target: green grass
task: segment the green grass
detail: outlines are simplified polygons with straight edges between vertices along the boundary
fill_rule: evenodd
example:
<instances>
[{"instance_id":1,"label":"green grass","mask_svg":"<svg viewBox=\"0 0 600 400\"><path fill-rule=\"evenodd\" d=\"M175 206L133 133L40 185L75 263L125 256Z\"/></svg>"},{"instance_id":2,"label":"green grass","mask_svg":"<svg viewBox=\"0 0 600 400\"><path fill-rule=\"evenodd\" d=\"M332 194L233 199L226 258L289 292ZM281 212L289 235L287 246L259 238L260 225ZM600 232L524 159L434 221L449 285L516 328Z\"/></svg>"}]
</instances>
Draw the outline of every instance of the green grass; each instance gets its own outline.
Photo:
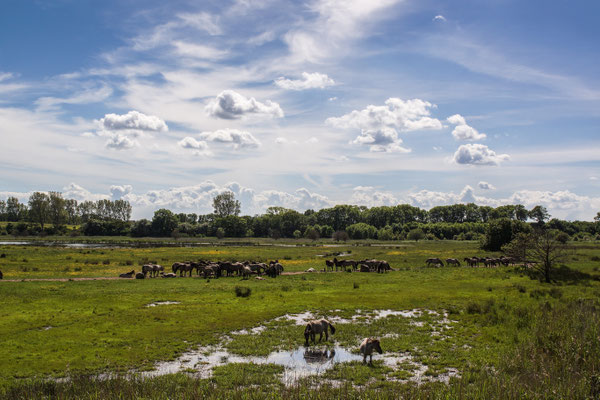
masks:
<instances>
[{"instance_id":1,"label":"green grass","mask_svg":"<svg viewBox=\"0 0 600 400\"><path fill-rule=\"evenodd\" d=\"M547 285L514 268L425 268L422 261L429 256L461 258L470 255L484 255L472 242L418 242L399 247L351 246L336 248L318 246L302 247L244 246L176 248L73 249L37 246L0 246L0 267L6 279L57 277L112 276L138 267L146 259L166 265L179 260L206 258L218 260L281 260L287 272L323 267L323 253L334 251L352 251L352 258L386 258L397 271L384 274L348 273L308 274L244 281L239 278L203 279L175 279L49 282L0 282L0 361L0 393L9 398L39 398L47 391L63 398L143 397L148 398L230 397L233 392L248 398L286 394L292 397L355 397L366 393L418 395L427 398L459 397L500 398L538 397L535 393L550 393L543 383L559 394L548 397L577 397L590 389L592 377L600 373L598 341L600 283L594 278L600 246L576 245L567 266L569 270L581 273ZM342 386L314 389L315 377L300 382L296 388L282 388L279 378L281 368L273 365L231 364L216 368L210 380L200 380L180 374L151 379L92 381L77 377L73 385L41 381L45 378L150 369L157 361L173 359L187 350L218 343L229 332L267 324L268 328L257 335L236 335L225 345L229 351L242 355L266 355L275 350L291 350L303 345L302 327L286 321L272 321L283 314L309 311L326 316L350 317L359 310L448 310L452 329L441 330L439 318L426 312L412 320L393 316L368 323L339 324L333 339L339 345L356 351L361 338L380 335L385 352L410 353L414 361L428 366L428 376L436 376L456 367L463 378L451 380L450 386L433 383L419 389L410 384L389 381L405 379L413 374L410 364L391 368L376 360L372 368L356 362L341 364L326 372L323 378L342 381ZM236 285L252 289L249 297L236 297ZM176 301L180 304L147 308L146 304L158 301ZM177 395L169 396L166 388L174 389Z\"/></svg>"}]
</instances>

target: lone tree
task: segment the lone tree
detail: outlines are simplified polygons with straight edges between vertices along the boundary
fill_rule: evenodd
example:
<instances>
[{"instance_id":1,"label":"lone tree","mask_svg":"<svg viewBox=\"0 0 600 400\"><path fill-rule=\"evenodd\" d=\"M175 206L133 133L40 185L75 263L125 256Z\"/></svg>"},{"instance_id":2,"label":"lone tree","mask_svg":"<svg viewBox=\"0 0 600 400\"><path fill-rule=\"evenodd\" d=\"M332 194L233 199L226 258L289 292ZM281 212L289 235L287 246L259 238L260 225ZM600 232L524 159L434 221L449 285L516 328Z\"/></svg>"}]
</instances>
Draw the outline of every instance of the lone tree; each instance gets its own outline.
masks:
<instances>
[{"instance_id":1,"label":"lone tree","mask_svg":"<svg viewBox=\"0 0 600 400\"><path fill-rule=\"evenodd\" d=\"M236 216L240 215L241 203L237 200L236 200L233 192L228 191L220 194L214 197L213 202L214 213L219 217L225 217L233 215Z\"/></svg>"},{"instance_id":2,"label":"lone tree","mask_svg":"<svg viewBox=\"0 0 600 400\"><path fill-rule=\"evenodd\" d=\"M560 232L556 230L539 228L530 233L518 233L511 242L503 247L503 251L508 255L524 262L533 262L533 268L539 272L547 283L551 283L551 274L555 264L565 260L567 255L564 245L561 241Z\"/></svg>"}]
</instances>

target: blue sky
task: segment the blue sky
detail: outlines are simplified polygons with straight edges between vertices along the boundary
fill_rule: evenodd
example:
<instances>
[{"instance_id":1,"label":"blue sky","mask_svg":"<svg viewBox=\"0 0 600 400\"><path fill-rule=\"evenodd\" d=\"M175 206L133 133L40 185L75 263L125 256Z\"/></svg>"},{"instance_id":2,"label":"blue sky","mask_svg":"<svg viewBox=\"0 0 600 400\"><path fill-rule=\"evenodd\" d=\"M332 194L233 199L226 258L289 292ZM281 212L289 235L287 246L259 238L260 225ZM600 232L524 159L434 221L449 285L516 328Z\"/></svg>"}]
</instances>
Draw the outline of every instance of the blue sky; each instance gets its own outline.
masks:
<instances>
[{"instance_id":1,"label":"blue sky","mask_svg":"<svg viewBox=\"0 0 600 400\"><path fill-rule=\"evenodd\" d=\"M230 189L242 200L244 213L259 213L272 204L301 210L347 203L371 206L407 203L422 207L474 201L482 206L521 203L530 208L541 203L559 218L591 220L600 209L600 30L597 20L600 2L495 1L333 0L284 1L278 0L178 1L4 0L0 5L0 175L0 198L15 195L25 200L33 190L55 190L75 199L124 198L134 205L134 217L150 217L157 208L203 213L211 211L211 197Z\"/></svg>"}]
</instances>

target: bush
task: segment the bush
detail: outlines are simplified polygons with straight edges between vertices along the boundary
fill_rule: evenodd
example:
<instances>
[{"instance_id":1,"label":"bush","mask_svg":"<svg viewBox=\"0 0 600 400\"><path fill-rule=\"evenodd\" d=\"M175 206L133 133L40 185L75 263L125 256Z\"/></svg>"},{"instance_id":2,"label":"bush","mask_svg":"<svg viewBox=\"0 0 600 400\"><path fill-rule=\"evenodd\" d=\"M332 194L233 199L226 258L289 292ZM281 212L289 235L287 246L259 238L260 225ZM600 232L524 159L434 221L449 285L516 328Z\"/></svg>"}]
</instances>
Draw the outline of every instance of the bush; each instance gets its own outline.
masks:
<instances>
[{"instance_id":1,"label":"bush","mask_svg":"<svg viewBox=\"0 0 600 400\"><path fill-rule=\"evenodd\" d=\"M346 231L337 231L333 233L332 238L333 240L338 241L346 241L350 238L349 237Z\"/></svg>"},{"instance_id":2,"label":"bush","mask_svg":"<svg viewBox=\"0 0 600 400\"><path fill-rule=\"evenodd\" d=\"M251 294L251 289L247 287L244 287L236 286L234 290L237 297L249 297Z\"/></svg>"},{"instance_id":3,"label":"bush","mask_svg":"<svg viewBox=\"0 0 600 400\"><path fill-rule=\"evenodd\" d=\"M412 240L417 241L421 240L425 238L425 235L422 229L418 228L416 228L409 231L406 237L408 240Z\"/></svg>"},{"instance_id":4,"label":"bush","mask_svg":"<svg viewBox=\"0 0 600 400\"><path fill-rule=\"evenodd\" d=\"M374 226L364 223L357 223L349 226L346 229L348 236L353 239L374 239L377 234L377 230Z\"/></svg>"},{"instance_id":5,"label":"bush","mask_svg":"<svg viewBox=\"0 0 600 400\"><path fill-rule=\"evenodd\" d=\"M481 314L483 310L480 304L475 302L471 302L467 305L466 310L466 312L469 314Z\"/></svg>"}]
</instances>

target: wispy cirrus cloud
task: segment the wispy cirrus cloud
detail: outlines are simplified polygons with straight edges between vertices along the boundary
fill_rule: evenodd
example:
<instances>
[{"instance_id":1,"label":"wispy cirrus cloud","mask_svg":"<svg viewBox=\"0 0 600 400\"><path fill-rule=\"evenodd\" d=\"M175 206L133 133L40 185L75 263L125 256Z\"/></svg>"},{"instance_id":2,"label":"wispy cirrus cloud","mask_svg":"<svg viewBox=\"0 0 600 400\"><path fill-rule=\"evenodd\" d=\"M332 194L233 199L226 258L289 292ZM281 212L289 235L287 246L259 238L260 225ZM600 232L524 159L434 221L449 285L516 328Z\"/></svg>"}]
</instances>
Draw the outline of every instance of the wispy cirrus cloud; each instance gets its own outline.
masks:
<instances>
[{"instance_id":1,"label":"wispy cirrus cloud","mask_svg":"<svg viewBox=\"0 0 600 400\"><path fill-rule=\"evenodd\" d=\"M294 80L281 77L275 80L275 84L279 87L283 89L301 91L299 90L316 89L314 88L323 89L332 86L335 84L334 80L329 77L325 74L317 73L318 72L312 73L302 72L302 78Z\"/></svg>"}]
</instances>

